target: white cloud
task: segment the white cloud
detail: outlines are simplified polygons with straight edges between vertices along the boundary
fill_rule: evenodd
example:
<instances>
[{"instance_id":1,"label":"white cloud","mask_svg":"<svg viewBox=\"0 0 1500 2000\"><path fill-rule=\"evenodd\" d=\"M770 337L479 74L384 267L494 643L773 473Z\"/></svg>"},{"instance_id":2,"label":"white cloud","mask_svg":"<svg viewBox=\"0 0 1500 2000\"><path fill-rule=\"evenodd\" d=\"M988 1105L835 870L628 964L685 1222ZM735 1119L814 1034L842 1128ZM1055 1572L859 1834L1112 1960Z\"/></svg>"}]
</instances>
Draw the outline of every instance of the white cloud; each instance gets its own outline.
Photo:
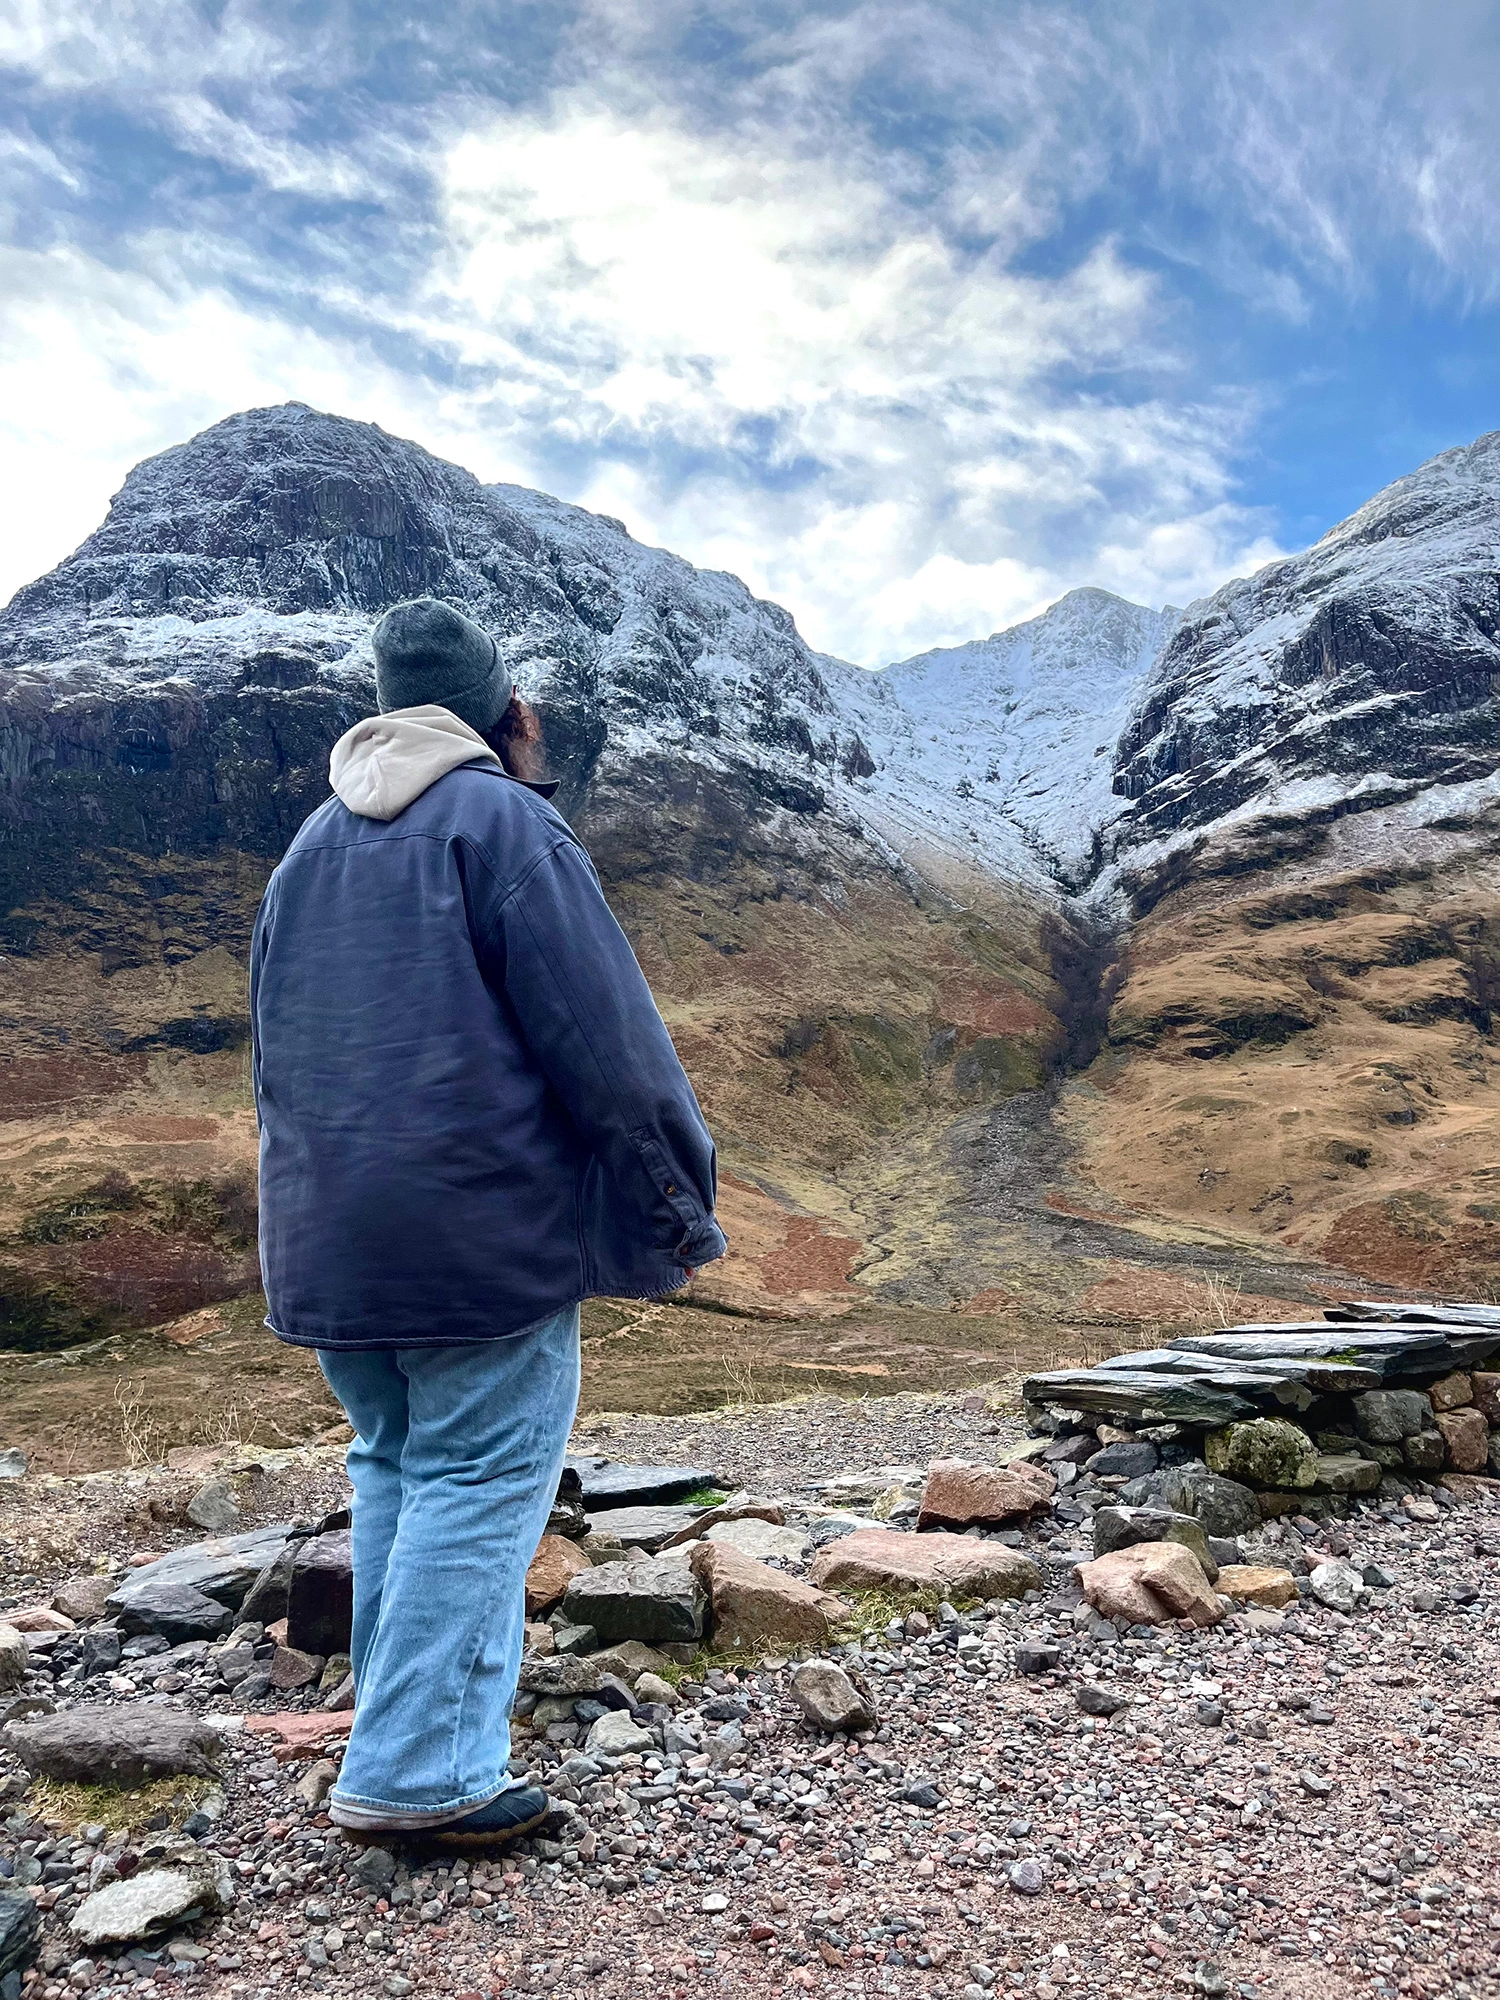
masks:
<instances>
[{"instance_id":1,"label":"white cloud","mask_svg":"<svg viewBox=\"0 0 1500 2000\"><path fill-rule=\"evenodd\" d=\"M294 29L251 0L200 10L159 0L15 0L0 47L44 104L113 104L207 166L165 169L147 237L121 232L104 258L77 247L9 252L0 329L0 431L12 475L0 504L1 593L58 559L92 527L132 461L241 406L292 397L380 422L492 477L548 486L787 603L815 643L871 662L995 629L1082 581L1178 603L1277 553L1266 521L1236 504L1232 469L1259 416L1257 392L1225 382L1181 313L1183 271L1245 298L1250 368L1255 315L1309 321L1333 294L1373 299L1401 259L1411 288L1492 297L1500 264L1500 170L1489 134L1497 63L1493 10L1474 0L1419 18L1393 0L1276 0L1258 12L1199 12L1190 39L1153 8L883 0L791 11L735 0L590 0L576 12L464 6L422 24L330 9ZM83 209L101 171L82 123L20 132L0 166L28 240L69 242L38 224ZM498 58L535 71L523 108L498 110L473 79ZM724 29L732 60L681 55L687 30ZM431 228L432 262L393 303L392 281ZM339 233L337 203L386 228L383 269L374 228ZM1124 185L1128 244L1097 220Z\"/></svg>"},{"instance_id":2,"label":"white cloud","mask_svg":"<svg viewBox=\"0 0 1500 2000\"><path fill-rule=\"evenodd\" d=\"M1152 544L1192 551L1191 588L1208 588L1260 547L1224 495L1230 416L1061 390L1059 374L1107 379L1152 344L1153 288L1103 245L1059 278L1017 277L993 248L956 249L930 220L899 205L866 155L811 158L687 132L665 117L628 123L586 98L541 115L488 122L456 142L442 166L446 246L427 283L400 315L365 301L366 320L456 361L453 381L377 359L374 342L314 333L202 283L203 244L164 235L136 246L156 275L113 271L77 250L8 253L0 407L11 477L0 505L5 591L51 565L95 527L129 464L238 408L290 397L387 424L487 476L544 484L567 452L590 466L570 498L628 519L635 533L737 574L789 605L814 643L870 663L998 627L1084 579L1152 593L1163 571Z\"/></svg>"},{"instance_id":3,"label":"white cloud","mask_svg":"<svg viewBox=\"0 0 1500 2000\"><path fill-rule=\"evenodd\" d=\"M1158 345L1154 286L1104 243L1059 277L1019 276L994 244L952 241L929 215L904 205L863 147L805 156L753 135L693 133L662 113L625 119L586 94L469 132L448 154L443 179L446 256L418 310L429 333L455 339L465 365L497 384L484 416L504 433L506 455L541 467L558 436L588 446L594 467L578 499L788 602L816 643L871 662L1004 623L1091 574L1092 549L1111 539L1126 492L1143 534L1167 529L1202 552L1192 583L1201 591L1239 565L1256 532L1226 501L1225 457L1237 423L1230 409L1184 409L1108 393L1119 370L1140 367ZM1144 560L1136 584L1157 576Z\"/></svg>"},{"instance_id":4,"label":"white cloud","mask_svg":"<svg viewBox=\"0 0 1500 2000\"><path fill-rule=\"evenodd\" d=\"M101 522L111 497L132 465L237 410L294 398L420 436L435 449L470 441L449 431L439 396L384 367L358 348L317 337L268 315L254 316L223 295L112 270L76 250L31 251L0 250L0 296L7 302L0 328L0 449L7 474L0 487L0 600L63 558Z\"/></svg>"}]
</instances>

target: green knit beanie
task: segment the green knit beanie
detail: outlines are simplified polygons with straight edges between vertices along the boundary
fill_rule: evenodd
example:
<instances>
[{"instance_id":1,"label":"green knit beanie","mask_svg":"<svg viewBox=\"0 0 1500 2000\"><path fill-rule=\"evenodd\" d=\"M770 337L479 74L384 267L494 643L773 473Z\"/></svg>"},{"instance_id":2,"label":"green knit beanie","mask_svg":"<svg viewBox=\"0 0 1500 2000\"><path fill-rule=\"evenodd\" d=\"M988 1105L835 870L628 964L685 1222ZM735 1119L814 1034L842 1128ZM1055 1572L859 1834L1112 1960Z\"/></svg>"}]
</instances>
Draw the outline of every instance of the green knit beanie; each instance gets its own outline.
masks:
<instances>
[{"instance_id":1,"label":"green knit beanie","mask_svg":"<svg viewBox=\"0 0 1500 2000\"><path fill-rule=\"evenodd\" d=\"M378 705L382 713L429 704L443 706L482 735L492 729L508 706L513 692L513 678L501 662L494 639L450 605L432 598L423 598L392 607L379 620L372 635Z\"/></svg>"}]
</instances>

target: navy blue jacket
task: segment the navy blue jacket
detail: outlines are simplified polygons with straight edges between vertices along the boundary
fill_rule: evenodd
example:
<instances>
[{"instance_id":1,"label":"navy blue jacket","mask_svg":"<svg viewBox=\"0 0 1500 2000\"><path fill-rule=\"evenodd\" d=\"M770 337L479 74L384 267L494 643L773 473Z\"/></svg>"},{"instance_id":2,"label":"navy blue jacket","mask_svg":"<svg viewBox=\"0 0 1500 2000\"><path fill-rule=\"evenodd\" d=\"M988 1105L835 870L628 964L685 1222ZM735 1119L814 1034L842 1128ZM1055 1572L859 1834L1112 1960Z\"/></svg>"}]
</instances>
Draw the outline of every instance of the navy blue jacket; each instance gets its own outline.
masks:
<instances>
[{"instance_id":1,"label":"navy blue jacket","mask_svg":"<svg viewBox=\"0 0 1500 2000\"><path fill-rule=\"evenodd\" d=\"M587 1295L654 1297L678 1288L690 1267L723 1255L725 1241L714 1218L716 1158L708 1130L646 983L582 846L549 803L489 763L451 770L391 821L360 818L334 797L309 818L271 878L256 925L251 969L254 1078L260 1124L261 1260L271 1328L288 1343L334 1349L453 1344L507 1335Z\"/></svg>"}]
</instances>

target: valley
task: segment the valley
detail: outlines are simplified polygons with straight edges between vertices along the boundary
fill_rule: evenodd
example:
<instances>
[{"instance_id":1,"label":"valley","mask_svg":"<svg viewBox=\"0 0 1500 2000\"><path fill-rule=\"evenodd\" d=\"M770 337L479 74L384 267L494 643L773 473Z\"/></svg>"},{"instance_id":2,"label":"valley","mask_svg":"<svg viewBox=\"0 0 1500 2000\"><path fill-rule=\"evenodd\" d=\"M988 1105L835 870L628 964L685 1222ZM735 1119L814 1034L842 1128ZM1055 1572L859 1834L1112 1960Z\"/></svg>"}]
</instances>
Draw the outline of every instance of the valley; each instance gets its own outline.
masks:
<instances>
[{"instance_id":1,"label":"valley","mask_svg":"<svg viewBox=\"0 0 1500 2000\"><path fill-rule=\"evenodd\" d=\"M52 1386L135 1370L184 1444L215 1417L193 1400L205 1356L238 1378L263 1340L260 1403L307 1436L319 1413L254 1320L254 1153L243 964L260 888L293 829L325 794L328 746L372 701L367 636L380 607L423 589L454 598L495 632L543 717L566 812L592 850L719 1139L730 1256L649 1317L597 1305L588 1407L677 1410L810 1388L946 1388L1131 1344L1232 1311L1276 1317L1358 1284L1493 1297L1500 1166L1494 1115L1500 978L1499 437L1441 456L1297 556L1179 612L1080 589L1025 626L873 674L811 652L784 610L547 496L491 487L376 428L290 405L233 418L133 472L98 536L0 612L0 1348L31 1449L55 1450ZM170 1330L204 1310L227 1317L186 1346ZM120 1455L119 1421L105 1411L92 1452Z\"/></svg>"}]
</instances>

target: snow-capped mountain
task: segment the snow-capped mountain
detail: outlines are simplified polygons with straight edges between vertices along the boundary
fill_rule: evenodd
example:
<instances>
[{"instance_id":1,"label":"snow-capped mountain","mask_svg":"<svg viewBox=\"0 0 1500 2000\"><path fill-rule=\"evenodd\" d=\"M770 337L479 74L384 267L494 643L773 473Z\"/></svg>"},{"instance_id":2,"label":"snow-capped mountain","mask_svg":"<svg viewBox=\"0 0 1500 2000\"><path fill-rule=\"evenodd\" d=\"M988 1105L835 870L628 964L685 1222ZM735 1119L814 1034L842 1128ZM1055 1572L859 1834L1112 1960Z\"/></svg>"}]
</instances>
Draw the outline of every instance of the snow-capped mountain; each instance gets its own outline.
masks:
<instances>
[{"instance_id":1,"label":"snow-capped mountain","mask_svg":"<svg viewBox=\"0 0 1500 2000\"><path fill-rule=\"evenodd\" d=\"M1454 1144L1482 1148L1497 967L1493 852L1500 851L1500 435L1443 455L1382 494L1312 549L1177 613L1078 589L1023 625L870 673L809 649L788 612L577 507L475 477L382 430L294 405L243 413L134 468L95 536L0 611L0 1118L29 1119L25 1170L0 1179L0 1347L155 1322L245 1283L254 1127L243 1098L244 952L267 871L326 794L330 744L374 703L369 632L387 604L428 591L460 604L493 632L543 717L562 807L582 832L645 965L724 1150L739 1260L716 1299L768 1311L839 1310L868 1290L933 1306L998 1294L996 1272L1033 1268L995 1206L998 1186L1045 1184L1085 1141L1099 1201L1235 1231L1310 1226L1350 1268L1412 1272L1403 1230L1489 1228L1490 1182L1468 1197L1411 1174L1391 1135L1450 1114ZM1077 1092L1067 1141L1022 1158L1030 1124L990 1115L1108 1037L1132 1069L1129 1092ZM1236 1144L1183 1143L1182 1061L1234 1054L1237 1095L1190 1100L1234 1109ZM1283 1070L1275 1051L1316 1024L1331 1080L1312 1140L1313 1047ZM1384 1174L1379 1202L1338 1179ZM1130 929L1127 958L1097 920Z\"/></svg>"},{"instance_id":2,"label":"snow-capped mountain","mask_svg":"<svg viewBox=\"0 0 1500 2000\"><path fill-rule=\"evenodd\" d=\"M620 523L518 487L490 485L381 429L292 405L240 414L133 469L99 531L55 571L20 591L0 616L13 782L32 793L51 838L86 799L89 842L142 812L184 846L227 840L273 855L323 792L326 743L373 702L369 630L386 604L427 591L459 603L497 635L523 688L542 707L566 809L586 816L592 840L632 845L627 825L649 809L696 821L697 856L769 842L817 865L837 845L897 866L909 855L950 886L977 868L1048 895L1086 864L1094 828L1115 806L1104 779L1111 741L1167 620L1096 591L1078 592L1017 631L872 674L810 650L784 608L755 598L739 580L636 542Z\"/></svg>"},{"instance_id":3,"label":"snow-capped mountain","mask_svg":"<svg viewBox=\"0 0 1500 2000\"><path fill-rule=\"evenodd\" d=\"M378 428L291 404L238 415L133 469L97 534L0 612L10 817L7 908L26 902L43 875L59 886L81 847L134 846L141 822L180 852L225 842L272 856L325 791L327 744L373 701L368 632L386 604L427 591L460 603L499 637L523 688L542 706L566 805L624 869L649 866L639 828L672 824L682 869L723 868L752 849L795 855L811 869L914 865L955 895L983 876L1053 901L1138 885L1184 849L1424 798L1432 816L1494 795L1500 713L1500 433L1439 457L1381 494L1302 556L1276 563L1179 614L1081 588L1018 627L869 673L811 650L783 608L757 598L738 580L636 542L620 523L521 488L491 485Z\"/></svg>"},{"instance_id":4,"label":"snow-capped mountain","mask_svg":"<svg viewBox=\"0 0 1500 2000\"><path fill-rule=\"evenodd\" d=\"M1100 833L1126 804L1113 791L1115 749L1124 724L1181 613L1149 610L1096 588L1073 589L1037 618L964 645L925 653L887 668L882 677L911 723L902 748L905 765L935 791L965 801L953 810L985 828L987 849L1005 844L994 819L1013 829L1061 886L1077 887L1096 863Z\"/></svg>"},{"instance_id":5,"label":"snow-capped mountain","mask_svg":"<svg viewBox=\"0 0 1500 2000\"><path fill-rule=\"evenodd\" d=\"M1270 565L1189 608L1173 632L1121 736L1113 783L1127 805L1106 840L1118 872L1137 874L1190 847L1235 841L1245 854L1353 814L1394 811L1405 828L1466 818L1500 804L1500 431L1438 456L1380 493L1305 553Z\"/></svg>"}]
</instances>

